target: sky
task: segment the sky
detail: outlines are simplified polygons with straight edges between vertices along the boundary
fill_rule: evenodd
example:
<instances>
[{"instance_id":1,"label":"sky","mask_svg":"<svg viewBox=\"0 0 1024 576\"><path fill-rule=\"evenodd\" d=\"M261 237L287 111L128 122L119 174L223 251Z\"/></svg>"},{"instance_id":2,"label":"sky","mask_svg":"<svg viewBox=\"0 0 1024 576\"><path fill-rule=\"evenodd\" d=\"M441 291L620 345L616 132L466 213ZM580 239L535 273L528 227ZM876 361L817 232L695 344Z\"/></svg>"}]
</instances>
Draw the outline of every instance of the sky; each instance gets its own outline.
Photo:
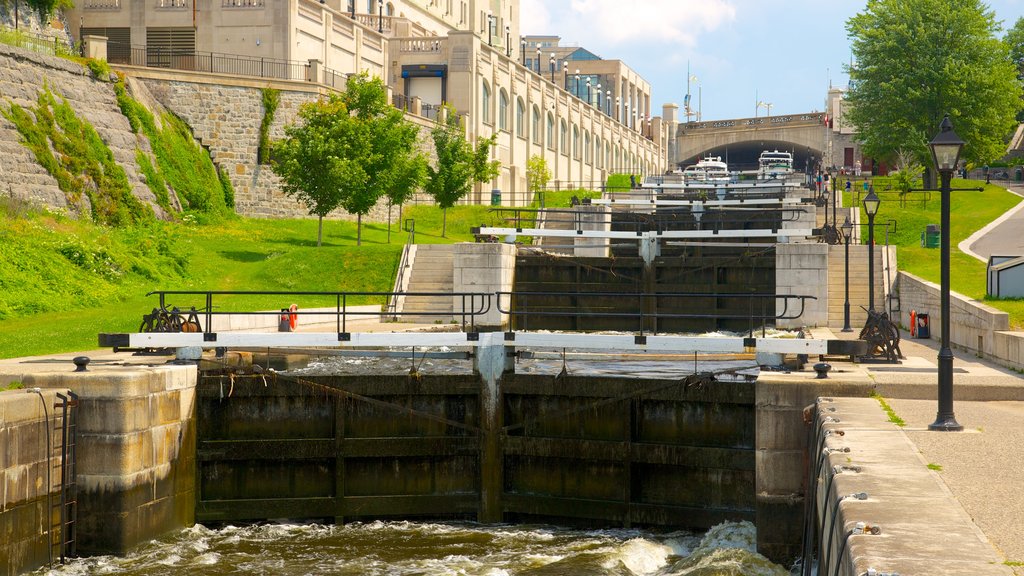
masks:
<instances>
[{"instance_id":1,"label":"sky","mask_svg":"<svg viewBox=\"0 0 1024 576\"><path fill-rule=\"evenodd\" d=\"M695 113L699 107L703 120L713 120L822 111L829 86L845 88L849 79L844 68L852 59L845 25L848 19L866 8L865 0L520 0L520 24L523 35L560 35L562 45L579 45L605 59L620 59L652 85L652 115L660 116L663 103L678 103L681 119L689 66L691 100ZM986 1L1006 29L1024 14L1024 0L990 0Z\"/></svg>"}]
</instances>

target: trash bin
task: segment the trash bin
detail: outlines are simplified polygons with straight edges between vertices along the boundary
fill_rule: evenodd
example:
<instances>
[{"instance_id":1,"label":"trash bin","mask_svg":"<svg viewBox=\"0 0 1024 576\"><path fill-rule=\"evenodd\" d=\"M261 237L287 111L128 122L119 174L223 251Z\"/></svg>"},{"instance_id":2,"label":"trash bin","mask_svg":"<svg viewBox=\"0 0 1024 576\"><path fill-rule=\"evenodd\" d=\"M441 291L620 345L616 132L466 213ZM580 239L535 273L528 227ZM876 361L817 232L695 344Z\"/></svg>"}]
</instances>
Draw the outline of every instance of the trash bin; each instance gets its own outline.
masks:
<instances>
[{"instance_id":1,"label":"trash bin","mask_svg":"<svg viewBox=\"0 0 1024 576\"><path fill-rule=\"evenodd\" d=\"M930 224L926 226L926 230L921 235L921 246L927 248L939 248L941 237L941 231L939 226L935 224Z\"/></svg>"},{"instance_id":2,"label":"trash bin","mask_svg":"<svg viewBox=\"0 0 1024 576\"><path fill-rule=\"evenodd\" d=\"M491 206L501 206L501 189L492 189L491 194Z\"/></svg>"},{"instance_id":3,"label":"trash bin","mask_svg":"<svg viewBox=\"0 0 1024 576\"><path fill-rule=\"evenodd\" d=\"M1021 167L1017 167L1014 172L1015 177L1015 181L1019 182L1024 181L1024 171Z\"/></svg>"},{"instance_id":4,"label":"trash bin","mask_svg":"<svg viewBox=\"0 0 1024 576\"><path fill-rule=\"evenodd\" d=\"M925 313L918 313L916 317L917 326L916 329L916 337L920 339L926 339L930 338L929 314Z\"/></svg>"}]
</instances>

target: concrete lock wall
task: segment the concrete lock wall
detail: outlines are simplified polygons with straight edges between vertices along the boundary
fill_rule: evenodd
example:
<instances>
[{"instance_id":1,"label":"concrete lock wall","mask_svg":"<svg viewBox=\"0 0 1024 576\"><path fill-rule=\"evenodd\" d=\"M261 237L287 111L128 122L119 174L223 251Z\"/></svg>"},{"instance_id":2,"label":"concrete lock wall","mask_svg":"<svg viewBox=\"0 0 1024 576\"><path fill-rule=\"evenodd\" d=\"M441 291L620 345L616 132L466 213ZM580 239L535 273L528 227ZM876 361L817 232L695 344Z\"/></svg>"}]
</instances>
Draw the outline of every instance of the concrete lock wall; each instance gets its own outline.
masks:
<instances>
[{"instance_id":1,"label":"concrete lock wall","mask_svg":"<svg viewBox=\"0 0 1024 576\"><path fill-rule=\"evenodd\" d=\"M85 372L38 373L23 377L26 387L69 389L79 395L77 436L78 550L80 554L108 553L123 554L140 543L194 523L195 479L195 366L164 365L155 367L94 367Z\"/></svg>"},{"instance_id":2,"label":"concrete lock wall","mask_svg":"<svg viewBox=\"0 0 1024 576\"><path fill-rule=\"evenodd\" d=\"M36 393L32 390L22 389L0 392L0 497L0 576L14 575L44 566L53 561L50 542L60 542L60 481L60 455L63 449L62 436L54 424L54 405L58 402L57 393L68 394L68 389L49 389Z\"/></svg>"},{"instance_id":3,"label":"concrete lock wall","mask_svg":"<svg viewBox=\"0 0 1024 576\"><path fill-rule=\"evenodd\" d=\"M506 292L512 291L515 271L516 249L515 244L493 243L460 243L455 246L453 257L453 293L478 292L492 294L499 291ZM498 311L498 301L492 296L488 313L473 320L477 327L499 327L507 325L509 316ZM461 311L464 306L461 296L453 296L452 310ZM507 310L509 305L509 300L506 296L500 304Z\"/></svg>"},{"instance_id":4,"label":"concrete lock wall","mask_svg":"<svg viewBox=\"0 0 1024 576\"><path fill-rule=\"evenodd\" d=\"M950 342L952 346L1016 369L1024 369L1024 332L1010 331L1008 314L976 300L951 291L950 296ZM929 314L930 339L941 340L941 286L905 272L899 272L899 291L901 306L900 324L910 326L910 311Z\"/></svg>"}]
</instances>

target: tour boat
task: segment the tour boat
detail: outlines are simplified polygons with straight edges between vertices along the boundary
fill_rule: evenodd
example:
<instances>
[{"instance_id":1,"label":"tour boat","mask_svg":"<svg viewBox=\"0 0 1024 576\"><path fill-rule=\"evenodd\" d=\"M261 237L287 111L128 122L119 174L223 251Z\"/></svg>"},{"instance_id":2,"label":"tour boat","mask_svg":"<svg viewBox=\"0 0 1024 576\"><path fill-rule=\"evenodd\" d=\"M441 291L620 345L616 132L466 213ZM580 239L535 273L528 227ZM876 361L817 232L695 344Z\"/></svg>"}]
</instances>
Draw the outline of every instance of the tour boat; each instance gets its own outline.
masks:
<instances>
[{"instance_id":1,"label":"tour boat","mask_svg":"<svg viewBox=\"0 0 1024 576\"><path fill-rule=\"evenodd\" d=\"M793 157L791 153L777 150L771 151L764 150L759 157L759 178L764 179L771 179L784 178L793 172Z\"/></svg>"},{"instance_id":2,"label":"tour boat","mask_svg":"<svg viewBox=\"0 0 1024 576\"><path fill-rule=\"evenodd\" d=\"M689 166L683 170L683 179L688 182L709 183L728 183L731 178L727 164L721 160L721 157L709 157L704 158L694 165Z\"/></svg>"}]
</instances>

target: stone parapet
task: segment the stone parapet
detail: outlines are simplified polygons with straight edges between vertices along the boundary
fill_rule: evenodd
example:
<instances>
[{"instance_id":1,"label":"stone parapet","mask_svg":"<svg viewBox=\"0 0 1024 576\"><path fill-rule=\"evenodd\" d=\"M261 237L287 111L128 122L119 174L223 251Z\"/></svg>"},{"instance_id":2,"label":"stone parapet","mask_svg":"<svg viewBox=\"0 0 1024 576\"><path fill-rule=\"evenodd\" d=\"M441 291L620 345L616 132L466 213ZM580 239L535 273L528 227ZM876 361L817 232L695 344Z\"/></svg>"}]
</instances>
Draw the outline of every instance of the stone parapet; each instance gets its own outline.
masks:
<instances>
[{"instance_id":1,"label":"stone parapet","mask_svg":"<svg viewBox=\"0 0 1024 576\"><path fill-rule=\"evenodd\" d=\"M514 278L516 249L515 244L495 243L461 243L455 245L453 260L453 293L476 292L492 294L499 291L508 292L512 290ZM499 327L508 325L508 315L498 311L498 303L493 295L488 312L474 320L477 327ZM453 296L453 310L458 311L464 307L460 296ZM507 296L501 304L507 309L509 305Z\"/></svg>"}]
</instances>

